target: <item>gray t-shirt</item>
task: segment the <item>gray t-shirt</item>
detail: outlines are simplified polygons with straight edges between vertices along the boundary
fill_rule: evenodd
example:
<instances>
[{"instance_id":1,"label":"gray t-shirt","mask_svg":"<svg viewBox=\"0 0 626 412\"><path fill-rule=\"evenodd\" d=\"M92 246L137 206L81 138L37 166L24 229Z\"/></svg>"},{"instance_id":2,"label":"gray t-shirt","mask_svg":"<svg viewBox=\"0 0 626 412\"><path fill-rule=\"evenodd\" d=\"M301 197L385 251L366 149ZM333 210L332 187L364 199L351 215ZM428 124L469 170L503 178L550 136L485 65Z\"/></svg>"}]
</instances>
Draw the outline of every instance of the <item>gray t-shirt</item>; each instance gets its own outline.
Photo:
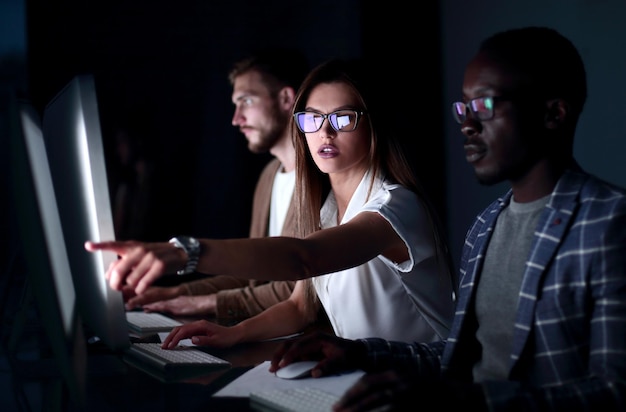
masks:
<instances>
[{"instance_id":1,"label":"gray t-shirt","mask_svg":"<svg viewBox=\"0 0 626 412\"><path fill-rule=\"evenodd\" d=\"M532 202L526 203L518 203L511 199L511 204L500 213L488 246L483 267L478 281L475 310L478 322L477 338L482 346L482 356L473 367L474 382L496 379L500 380L508 378L509 358L514 329L519 293L531 244L539 216L550 195Z\"/></svg>"}]
</instances>

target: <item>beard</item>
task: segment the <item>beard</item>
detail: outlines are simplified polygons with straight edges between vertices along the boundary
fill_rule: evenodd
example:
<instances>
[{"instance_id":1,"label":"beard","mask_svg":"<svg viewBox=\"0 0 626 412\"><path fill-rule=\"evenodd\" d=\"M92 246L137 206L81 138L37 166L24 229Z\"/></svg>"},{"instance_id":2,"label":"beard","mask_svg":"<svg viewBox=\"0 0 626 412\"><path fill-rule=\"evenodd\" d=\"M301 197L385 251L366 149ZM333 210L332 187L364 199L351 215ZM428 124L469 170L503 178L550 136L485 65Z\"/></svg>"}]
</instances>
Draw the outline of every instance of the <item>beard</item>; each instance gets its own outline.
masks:
<instances>
[{"instance_id":1,"label":"beard","mask_svg":"<svg viewBox=\"0 0 626 412\"><path fill-rule=\"evenodd\" d=\"M248 141L248 148L252 153L259 154L267 153L274 146L281 136L282 130L278 130L278 128L274 128L265 132L257 129L259 133L259 138L255 141Z\"/></svg>"}]
</instances>

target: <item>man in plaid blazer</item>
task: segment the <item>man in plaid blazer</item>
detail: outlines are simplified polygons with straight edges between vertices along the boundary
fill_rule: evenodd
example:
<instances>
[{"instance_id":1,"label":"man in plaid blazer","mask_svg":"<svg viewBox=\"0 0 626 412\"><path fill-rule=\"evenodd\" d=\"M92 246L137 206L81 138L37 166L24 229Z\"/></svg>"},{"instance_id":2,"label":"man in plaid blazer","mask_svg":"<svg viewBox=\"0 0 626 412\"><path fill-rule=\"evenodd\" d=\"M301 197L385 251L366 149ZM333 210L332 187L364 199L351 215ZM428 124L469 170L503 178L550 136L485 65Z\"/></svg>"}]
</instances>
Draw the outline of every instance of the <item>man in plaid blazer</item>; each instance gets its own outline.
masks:
<instances>
[{"instance_id":1,"label":"man in plaid blazer","mask_svg":"<svg viewBox=\"0 0 626 412\"><path fill-rule=\"evenodd\" d=\"M312 374L319 377L346 368L362 368L369 372L344 395L334 411L363 410L386 405L391 410L415 410L463 408L496 411L626 411L626 191L584 172L573 157L573 143L576 126L587 96L585 68L578 52L568 39L548 27L528 27L500 32L485 40L465 71L462 101L453 103L453 115L463 131L466 157L480 182L488 185L508 181L512 188L480 213L467 233L460 263L460 283L454 322L447 341L407 344L374 338L351 341L322 334L286 342L272 360L271 371L302 358L321 359Z\"/></svg>"}]
</instances>

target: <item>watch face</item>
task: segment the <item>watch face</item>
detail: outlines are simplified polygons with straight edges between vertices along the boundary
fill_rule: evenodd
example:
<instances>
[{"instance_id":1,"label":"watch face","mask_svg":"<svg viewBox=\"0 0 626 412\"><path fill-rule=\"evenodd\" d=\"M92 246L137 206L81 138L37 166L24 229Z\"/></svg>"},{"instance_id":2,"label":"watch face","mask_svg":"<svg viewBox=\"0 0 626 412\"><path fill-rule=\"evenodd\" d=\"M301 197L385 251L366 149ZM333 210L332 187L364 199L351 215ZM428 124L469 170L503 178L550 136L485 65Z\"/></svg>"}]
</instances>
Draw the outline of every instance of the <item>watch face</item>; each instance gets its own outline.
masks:
<instances>
[{"instance_id":1,"label":"watch face","mask_svg":"<svg viewBox=\"0 0 626 412\"><path fill-rule=\"evenodd\" d=\"M171 238L169 242L182 249L187 253L188 259L184 269L177 271L179 275L191 273L195 270L198 262L201 249L200 242L196 238L187 236L178 236L178 237Z\"/></svg>"},{"instance_id":2,"label":"watch face","mask_svg":"<svg viewBox=\"0 0 626 412\"><path fill-rule=\"evenodd\" d=\"M186 236L179 236L171 239L170 238L170 242L176 246L181 248L190 255L199 254L200 245L199 241L195 238Z\"/></svg>"},{"instance_id":3,"label":"watch face","mask_svg":"<svg viewBox=\"0 0 626 412\"><path fill-rule=\"evenodd\" d=\"M200 242L195 238L193 237L183 237L182 239L185 246L185 248L189 254L197 254L199 251Z\"/></svg>"}]
</instances>

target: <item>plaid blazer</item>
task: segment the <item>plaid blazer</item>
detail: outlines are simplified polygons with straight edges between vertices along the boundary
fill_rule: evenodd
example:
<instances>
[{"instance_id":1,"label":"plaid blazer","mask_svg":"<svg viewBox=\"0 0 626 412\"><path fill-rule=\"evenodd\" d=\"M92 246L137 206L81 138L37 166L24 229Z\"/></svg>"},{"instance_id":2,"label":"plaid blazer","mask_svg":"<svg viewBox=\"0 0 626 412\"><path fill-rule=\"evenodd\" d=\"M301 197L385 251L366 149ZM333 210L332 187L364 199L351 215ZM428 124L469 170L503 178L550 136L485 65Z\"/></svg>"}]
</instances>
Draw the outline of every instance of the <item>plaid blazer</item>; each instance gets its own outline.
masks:
<instances>
[{"instance_id":1,"label":"plaid blazer","mask_svg":"<svg viewBox=\"0 0 626 412\"><path fill-rule=\"evenodd\" d=\"M570 412L581 410L626 410L626 191L581 171L568 171L560 179L539 219L524 273L509 362L509 377L507 381L485 381L482 386L490 410L566 410ZM449 379L472 382L472 366L479 356L479 345L475 338L476 322L473 309L475 293L488 244L498 215L509 202L512 195L510 191L479 214L467 233L460 264L460 286L455 318L447 341L430 344L409 344L384 342L378 339L364 340L369 347L370 362L378 368L387 363L413 361L422 374L441 373Z\"/></svg>"}]
</instances>

